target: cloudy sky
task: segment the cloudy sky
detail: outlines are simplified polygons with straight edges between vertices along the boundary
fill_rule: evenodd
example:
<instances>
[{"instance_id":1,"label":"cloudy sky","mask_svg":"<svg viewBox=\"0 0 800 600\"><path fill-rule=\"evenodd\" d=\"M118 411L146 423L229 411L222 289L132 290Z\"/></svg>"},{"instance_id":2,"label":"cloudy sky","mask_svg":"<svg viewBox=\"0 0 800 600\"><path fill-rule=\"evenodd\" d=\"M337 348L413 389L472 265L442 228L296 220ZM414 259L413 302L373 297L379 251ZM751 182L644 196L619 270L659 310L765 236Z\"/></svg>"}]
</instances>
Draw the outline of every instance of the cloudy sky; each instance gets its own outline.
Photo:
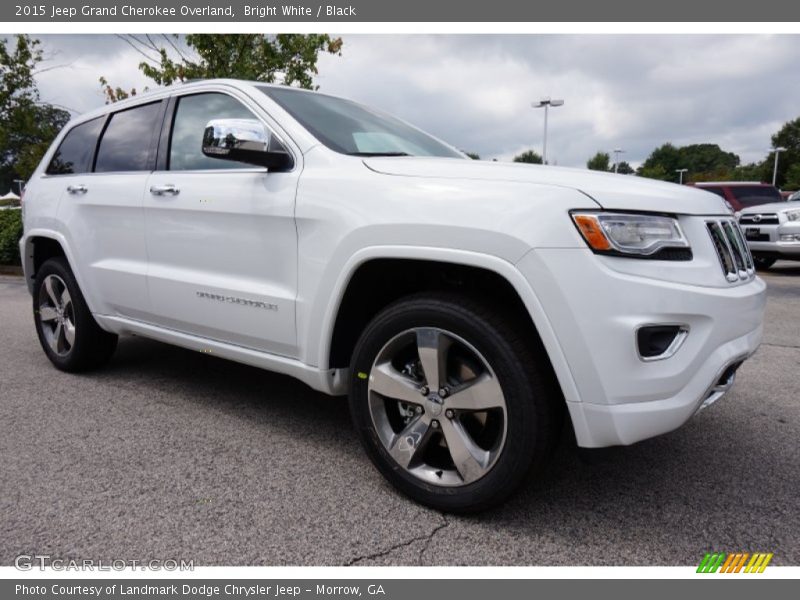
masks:
<instances>
[{"instance_id":1,"label":"cloudy sky","mask_svg":"<svg viewBox=\"0 0 800 600\"><path fill-rule=\"evenodd\" d=\"M624 158L637 165L655 146L668 141L678 144L713 142L740 155L744 163L762 158L770 145L770 136L786 121L800 116L800 36L714 35L375 35L344 35L343 56L322 56L317 81L321 91L342 95L389 111L467 151L478 152L482 158L508 159L528 147L541 152L543 113L530 107L530 101L548 96L565 99L565 106L550 111L549 160L565 166L582 166L595 151L625 148ZM141 58L125 41L110 35L41 36L51 65L64 65L39 75L43 99L81 112L103 104L98 78L103 75L118 86L142 88L148 82L136 69Z\"/></svg>"}]
</instances>

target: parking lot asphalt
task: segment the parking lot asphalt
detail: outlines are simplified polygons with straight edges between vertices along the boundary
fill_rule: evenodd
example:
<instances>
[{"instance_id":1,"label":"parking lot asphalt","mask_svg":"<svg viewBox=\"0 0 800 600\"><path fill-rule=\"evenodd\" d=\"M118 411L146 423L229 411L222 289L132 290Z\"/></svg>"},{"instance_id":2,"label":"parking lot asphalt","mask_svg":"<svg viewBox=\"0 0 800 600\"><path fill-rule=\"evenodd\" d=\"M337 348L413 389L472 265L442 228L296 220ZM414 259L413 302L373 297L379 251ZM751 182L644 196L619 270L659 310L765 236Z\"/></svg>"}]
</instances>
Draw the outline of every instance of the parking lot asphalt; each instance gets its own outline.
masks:
<instances>
[{"instance_id":1,"label":"parking lot asphalt","mask_svg":"<svg viewBox=\"0 0 800 600\"><path fill-rule=\"evenodd\" d=\"M140 338L122 338L116 356L105 370L87 375L67 375L51 368L34 335L28 294L20 279L0 276L0 564L9 565L22 553L46 554L62 559L185 559L200 565L686 565L697 564L706 550L775 552L774 565L800 565L800 264L778 263L766 276L769 298L764 344L741 369L733 392L676 432L626 448L613 449L599 461L583 462L571 443L562 443L547 473L498 510L474 517L447 516L419 506L396 493L369 464L352 431L345 400L322 395L289 378Z\"/></svg>"}]
</instances>

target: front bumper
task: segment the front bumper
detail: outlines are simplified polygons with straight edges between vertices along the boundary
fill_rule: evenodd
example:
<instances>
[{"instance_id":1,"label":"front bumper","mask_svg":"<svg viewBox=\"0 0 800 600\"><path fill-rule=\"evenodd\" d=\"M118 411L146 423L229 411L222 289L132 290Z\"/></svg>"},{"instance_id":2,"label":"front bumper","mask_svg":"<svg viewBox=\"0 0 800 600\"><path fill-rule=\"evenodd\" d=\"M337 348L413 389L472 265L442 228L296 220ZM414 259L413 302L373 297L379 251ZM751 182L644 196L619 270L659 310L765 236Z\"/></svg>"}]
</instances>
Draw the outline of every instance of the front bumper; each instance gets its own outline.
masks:
<instances>
[{"instance_id":1,"label":"front bumper","mask_svg":"<svg viewBox=\"0 0 800 600\"><path fill-rule=\"evenodd\" d=\"M677 264L665 266L663 261L637 261L630 270L631 259L597 256L587 249L534 249L516 265L532 286L555 332L579 397L566 399L579 445L586 448L629 444L677 429L703 406L720 398L732 384L729 372L759 348L767 286L759 279L732 285L706 277L707 285L680 283L657 278L673 272ZM642 325L679 322L690 331L677 353L663 360L645 361L639 356L634 332ZM700 255L694 263L684 263L688 279L698 279L691 269L702 270L709 266Z\"/></svg>"}]
</instances>

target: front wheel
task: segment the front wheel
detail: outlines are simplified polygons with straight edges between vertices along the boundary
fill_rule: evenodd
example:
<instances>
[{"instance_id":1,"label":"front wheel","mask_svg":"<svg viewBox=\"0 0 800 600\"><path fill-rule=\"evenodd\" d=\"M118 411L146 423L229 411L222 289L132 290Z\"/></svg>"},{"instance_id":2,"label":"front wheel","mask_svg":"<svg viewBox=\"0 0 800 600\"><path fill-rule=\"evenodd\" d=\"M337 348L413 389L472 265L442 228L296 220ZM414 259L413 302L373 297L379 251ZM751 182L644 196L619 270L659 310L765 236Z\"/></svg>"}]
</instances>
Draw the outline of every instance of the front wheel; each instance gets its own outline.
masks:
<instances>
[{"instance_id":1,"label":"front wheel","mask_svg":"<svg viewBox=\"0 0 800 600\"><path fill-rule=\"evenodd\" d=\"M528 330L518 326L489 307L466 298L449 294L428 294L401 300L379 313L365 329L354 352L350 398L351 413L362 444L379 471L402 492L431 507L452 512L475 512L499 504L518 488L533 468L543 465L558 433L558 404L547 381L546 357L522 333Z\"/></svg>"}]
</instances>

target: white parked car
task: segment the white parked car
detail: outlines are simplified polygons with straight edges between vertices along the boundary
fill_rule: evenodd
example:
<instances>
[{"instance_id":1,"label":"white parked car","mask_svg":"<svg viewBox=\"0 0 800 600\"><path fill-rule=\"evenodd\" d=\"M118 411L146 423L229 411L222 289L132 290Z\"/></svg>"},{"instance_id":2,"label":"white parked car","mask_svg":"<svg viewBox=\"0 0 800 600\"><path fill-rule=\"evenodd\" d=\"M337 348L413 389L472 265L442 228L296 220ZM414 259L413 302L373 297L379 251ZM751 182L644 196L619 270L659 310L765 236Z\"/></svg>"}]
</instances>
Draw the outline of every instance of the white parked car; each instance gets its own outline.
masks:
<instances>
[{"instance_id":1,"label":"white parked car","mask_svg":"<svg viewBox=\"0 0 800 600\"><path fill-rule=\"evenodd\" d=\"M738 215L740 225L743 230L754 260L757 269L768 269L779 259L800 261L800 208L799 195L795 194L785 201L745 208Z\"/></svg>"},{"instance_id":2,"label":"white parked car","mask_svg":"<svg viewBox=\"0 0 800 600\"><path fill-rule=\"evenodd\" d=\"M448 511L478 511L506 499L530 473L545 464L567 413L580 447L627 445L676 429L731 388L736 370L761 342L765 291L735 220L718 196L682 186L580 170L470 160L454 148L393 117L341 98L279 86L219 79L172 87L99 109L72 121L55 141L28 185L23 203L25 232L20 244L41 346L56 368L75 372L100 366L112 356L118 336L131 333L294 376L327 395L348 394L355 429L374 464L393 485L420 502Z\"/></svg>"}]
</instances>

